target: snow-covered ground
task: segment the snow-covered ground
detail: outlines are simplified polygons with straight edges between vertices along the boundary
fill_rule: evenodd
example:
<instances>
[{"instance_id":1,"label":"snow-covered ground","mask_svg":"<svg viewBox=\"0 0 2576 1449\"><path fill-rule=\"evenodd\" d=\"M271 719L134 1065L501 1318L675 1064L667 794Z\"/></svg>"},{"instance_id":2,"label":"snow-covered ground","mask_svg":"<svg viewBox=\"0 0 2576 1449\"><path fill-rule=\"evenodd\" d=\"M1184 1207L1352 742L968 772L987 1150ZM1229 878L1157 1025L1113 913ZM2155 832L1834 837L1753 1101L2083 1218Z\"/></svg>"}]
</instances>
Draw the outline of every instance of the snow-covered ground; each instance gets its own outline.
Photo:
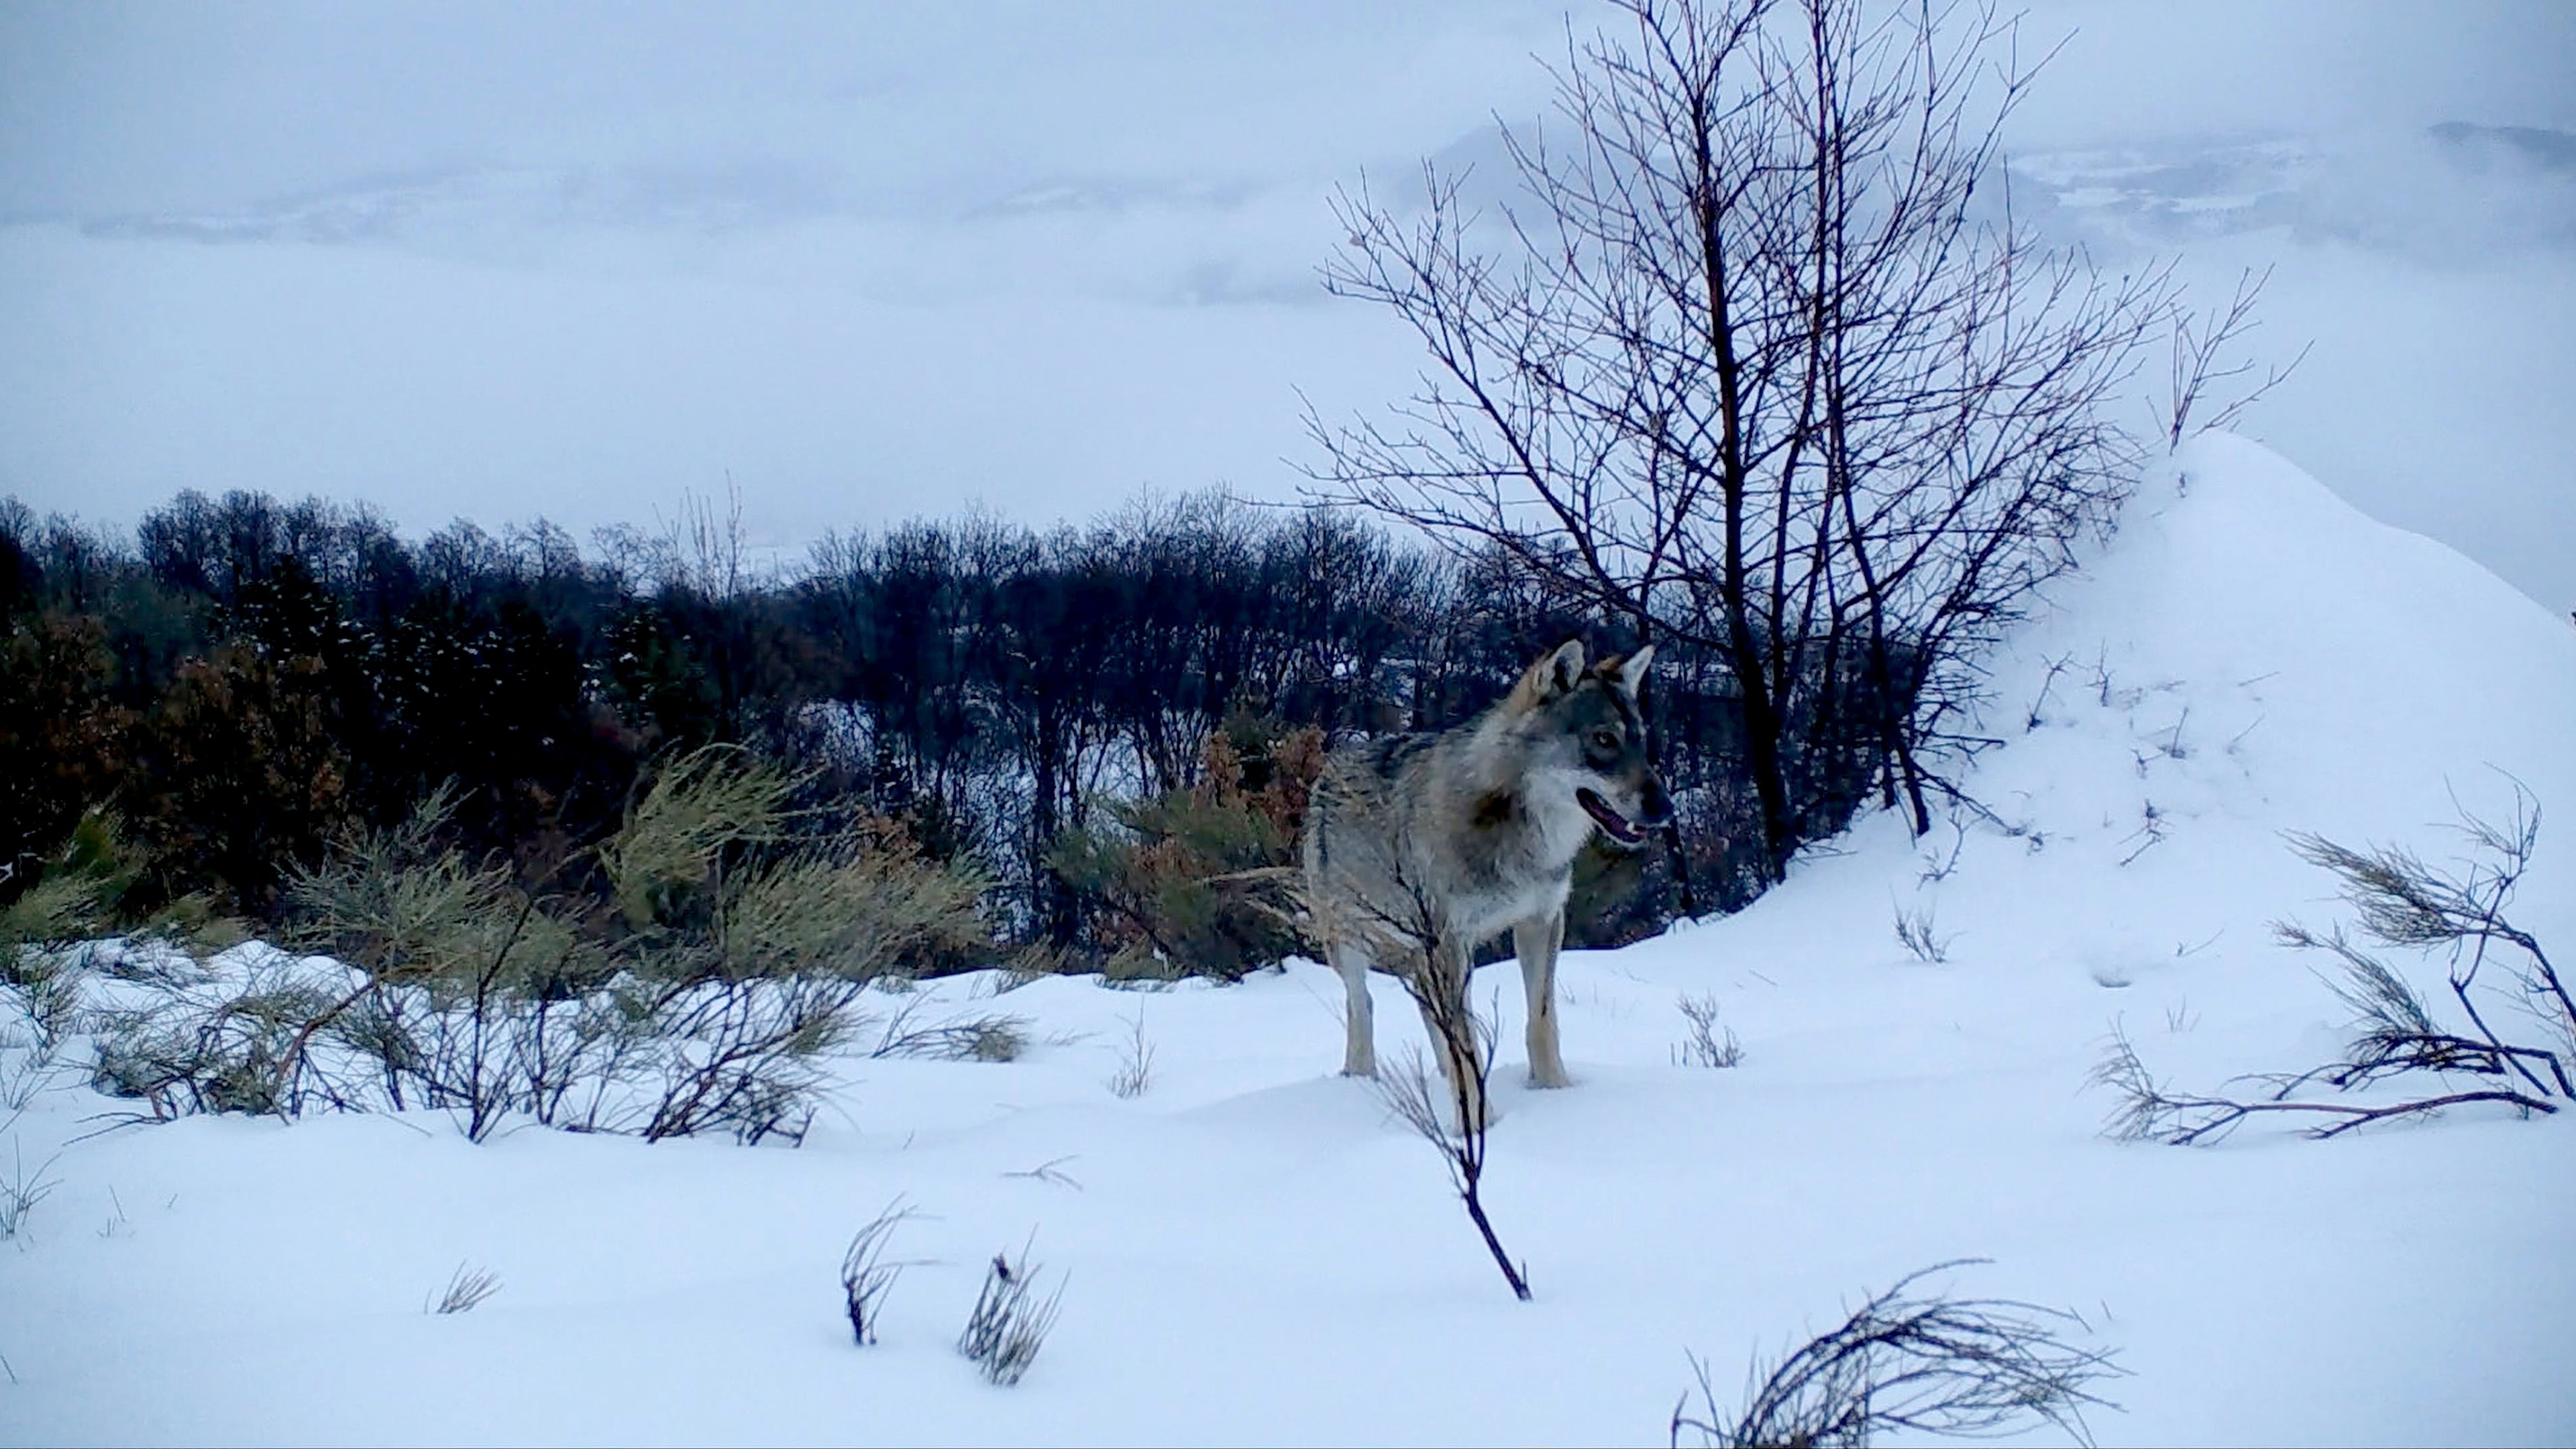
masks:
<instances>
[{"instance_id":1,"label":"snow-covered ground","mask_svg":"<svg viewBox=\"0 0 2576 1449\"><path fill-rule=\"evenodd\" d=\"M2267 923L2338 919L2330 881L2283 848L2286 828L2450 852L2454 802L2496 815L2519 778L2553 814L2515 917L2576 955L2576 630L2443 546L2372 523L2256 444L2210 436L2145 481L2115 542L1995 664L1990 751L1967 780L1991 813L1918 841L1876 816L1746 912L1619 951L1569 955L1562 1003L1572 1091L1520 1089L1516 975L1489 971L1505 1020L1487 1205L1536 1294L1510 1298L1427 1148L1338 1064L1338 986L1316 965L1146 994L1055 977L998 996L989 977L937 982L931 1011L1004 1010L1028 1017L1033 1048L1011 1064L856 1060L801 1150L517 1131L478 1147L442 1116L203 1117L71 1141L49 1170L60 1183L0 1257L0 1438L12 1442L1659 1442L1695 1350L1727 1391L1743 1363L1833 1324L1865 1292L1940 1259L1987 1257L1948 1285L2080 1310L2129 1371L2090 1422L2102 1442L2565 1442L2576 1437L2576 1121L2471 1109L2319 1143L2258 1125L2211 1149L2115 1144L2098 1134L2112 1101L2084 1080L2116 1022L2158 1073L2193 1086L2332 1058L2343 1009ZM1065 1280L1061 1321L1024 1383L992 1388L952 1348L991 1255L1035 1231L1035 1256ZM836 1275L850 1234L899 1195L916 1208L891 1255L922 1260L894 1288L875 1348L850 1344ZM29 1168L119 1105L72 1084L39 1096L11 1133ZM1679 1064L1680 993L1714 994L1744 1053L1731 1070ZM461 1315L422 1311L462 1261L497 1273L501 1291ZM1106 1085L1136 1017L1155 1050L1149 1090L1122 1100ZM1948 960L1926 965L1894 940L1897 913L1930 913ZM1380 983L1386 1045L1414 1015Z\"/></svg>"}]
</instances>

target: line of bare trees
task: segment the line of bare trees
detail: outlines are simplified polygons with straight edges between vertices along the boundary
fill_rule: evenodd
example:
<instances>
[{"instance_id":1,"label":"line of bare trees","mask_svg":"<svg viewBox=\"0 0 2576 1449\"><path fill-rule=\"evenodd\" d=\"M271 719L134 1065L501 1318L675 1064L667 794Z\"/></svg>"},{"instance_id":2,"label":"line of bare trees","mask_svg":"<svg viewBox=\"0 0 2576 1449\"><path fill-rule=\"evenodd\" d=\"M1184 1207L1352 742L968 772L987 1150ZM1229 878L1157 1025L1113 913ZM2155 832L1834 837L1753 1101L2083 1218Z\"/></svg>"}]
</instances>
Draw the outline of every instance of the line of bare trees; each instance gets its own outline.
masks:
<instances>
[{"instance_id":1,"label":"line of bare trees","mask_svg":"<svg viewBox=\"0 0 2576 1449\"><path fill-rule=\"evenodd\" d=\"M463 522L413 541L365 509L239 493L179 496L125 540L0 502L0 904L30 885L85 810L112 809L152 861L135 899L206 893L227 912L273 914L284 882L354 828L396 826L429 792L453 784L453 829L470 856L501 852L533 880L612 829L654 760L714 741L741 743L810 779L808 806L901 819L933 857L978 865L1012 933L1095 953L1115 948L1095 884L1066 876L1058 845L1077 831L1121 833L1121 804L1203 785L1213 735L1318 726L1332 736L1452 722L1488 704L1535 650L1578 634L1607 649L1629 643L1579 598L1502 551L1441 559L1347 511L1250 509L1213 497L1172 499L1048 533L974 516L827 539L800 570L749 567L735 526L700 509L664 536L616 530L582 545L543 523L494 536ZM1681 852L1644 864L1611 935L1625 940L1677 914L1735 907L1760 889L1739 725L1724 658L1682 642L1665 649L1653 694L1662 764L1689 821ZM1852 729L1837 798L1859 800L1872 757Z\"/></svg>"}]
</instances>

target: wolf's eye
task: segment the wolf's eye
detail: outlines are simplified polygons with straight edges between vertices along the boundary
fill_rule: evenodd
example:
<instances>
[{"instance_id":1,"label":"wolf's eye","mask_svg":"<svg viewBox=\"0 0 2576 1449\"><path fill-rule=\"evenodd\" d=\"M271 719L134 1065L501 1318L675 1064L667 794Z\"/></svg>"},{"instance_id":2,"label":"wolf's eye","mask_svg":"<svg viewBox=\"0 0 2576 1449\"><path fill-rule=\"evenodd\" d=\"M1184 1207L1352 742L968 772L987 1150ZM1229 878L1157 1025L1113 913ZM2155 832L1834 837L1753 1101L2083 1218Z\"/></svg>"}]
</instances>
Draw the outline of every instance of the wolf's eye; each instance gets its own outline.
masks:
<instances>
[{"instance_id":1,"label":"wolf's eye","mask_svg":"<svg viewBox=\"0 0 2576 1449\"><path fill-rule=\"evenodd\" d=\"M1590 742L1595 750L1607 753L1615 752L1619 745L1618 735L1606 728L1594 730Z\"/></svg>"}]
</instances>

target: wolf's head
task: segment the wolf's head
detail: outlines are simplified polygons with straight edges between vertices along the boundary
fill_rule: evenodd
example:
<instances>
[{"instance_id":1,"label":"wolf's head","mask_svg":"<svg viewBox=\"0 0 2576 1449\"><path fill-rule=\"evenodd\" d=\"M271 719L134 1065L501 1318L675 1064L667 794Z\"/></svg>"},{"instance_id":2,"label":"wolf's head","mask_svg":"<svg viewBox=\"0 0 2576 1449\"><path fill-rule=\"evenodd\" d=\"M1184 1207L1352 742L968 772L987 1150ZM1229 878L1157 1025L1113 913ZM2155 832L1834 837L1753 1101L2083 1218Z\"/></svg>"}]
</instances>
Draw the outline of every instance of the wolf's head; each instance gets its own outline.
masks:
<instances>
[{"instance_id":1,"label":"wolf's head","mask_svg":"<svg viewBox=\"0 0 2576 1449\"><path fill-rule=\"evenodd\" d=\"M1538 789L1564 789L1614 845L1633 849L1643 844L1649 831L1671 819L1671 803L1648 758L1643 722L1636 696L1652 657L1651 644L1624 658L1612 656L1587 669L1582 642L1571 640L1530 665L1502 707L1514 717L1514 729L1533 749L1531 786Z\"/></svg>"}]
</instances>

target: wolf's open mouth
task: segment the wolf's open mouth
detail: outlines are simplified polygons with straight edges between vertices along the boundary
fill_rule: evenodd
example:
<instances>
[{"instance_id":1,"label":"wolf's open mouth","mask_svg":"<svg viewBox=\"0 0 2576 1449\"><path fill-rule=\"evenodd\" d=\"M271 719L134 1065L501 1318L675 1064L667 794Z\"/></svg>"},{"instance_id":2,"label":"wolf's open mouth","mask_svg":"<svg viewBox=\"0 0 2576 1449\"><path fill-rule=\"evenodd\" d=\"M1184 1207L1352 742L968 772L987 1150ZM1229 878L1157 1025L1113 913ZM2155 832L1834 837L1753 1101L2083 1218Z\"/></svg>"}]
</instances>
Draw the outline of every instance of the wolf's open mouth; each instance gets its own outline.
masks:
<instances>
[{"instance_id":1,"label":"wolf's open mouth","mask_svg":"<svg viewBox=\"0 0 2576 1449\"><path fill-rule=\"evenodd\" d=\"M1608 804L1602 796L1588 788L1578 788L1577 801L1590 814L1604 832L1623 844L1637 844L1645 839L1645 831Z\"/></svg>"}]
</instances>

